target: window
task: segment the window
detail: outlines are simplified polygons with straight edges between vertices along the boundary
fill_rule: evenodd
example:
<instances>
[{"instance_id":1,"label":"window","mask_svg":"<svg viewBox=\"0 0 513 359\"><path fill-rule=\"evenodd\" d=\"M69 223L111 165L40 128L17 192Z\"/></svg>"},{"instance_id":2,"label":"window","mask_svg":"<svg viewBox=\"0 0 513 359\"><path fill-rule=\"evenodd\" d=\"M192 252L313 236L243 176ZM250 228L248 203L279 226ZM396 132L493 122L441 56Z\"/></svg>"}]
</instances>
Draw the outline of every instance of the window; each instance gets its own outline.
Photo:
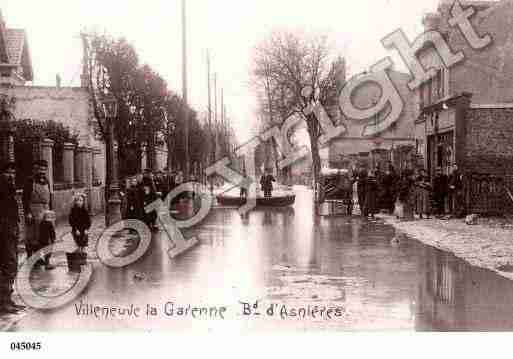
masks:
<instances>
[{"instance_id":1,"label":"window","mask_svg":"<svg viewBox=\"0 0 513 359\"><path fill-rule=\"evenodd\" d=\"M441 96L444 97L449 96L450 94L450 87L449 89L450 82L449 69L448 69L444 67L444 68L441 69Z\"/></svg>"},{"instance_id":2,"label":"window","mask_svg":"<svg viewBox=\"0 0 513 359\"><path fill-rule=\"evenodd\" d=\"M444 97L443 90L443 70L441 69L440 68L437 72L435 79L436 79L436 86L435 91L436 95L435 96L437 100L442 99L440 98Z\"/></svg>"}]
</instances>

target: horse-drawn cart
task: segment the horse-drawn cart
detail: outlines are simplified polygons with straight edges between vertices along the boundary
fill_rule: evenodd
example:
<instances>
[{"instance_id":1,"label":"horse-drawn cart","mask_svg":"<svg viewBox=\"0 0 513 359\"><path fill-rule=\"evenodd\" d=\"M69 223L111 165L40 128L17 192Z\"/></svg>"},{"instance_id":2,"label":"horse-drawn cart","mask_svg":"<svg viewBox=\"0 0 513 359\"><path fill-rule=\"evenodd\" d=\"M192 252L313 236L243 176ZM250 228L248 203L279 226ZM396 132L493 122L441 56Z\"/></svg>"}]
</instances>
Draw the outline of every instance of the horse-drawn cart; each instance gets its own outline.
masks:
<instances>
[{"instance_id":1,"label":"horse-drawn cart","mask_svg":"<svg viewBox=\"0 0 513 359\"><path fill-rule=\"evenodd\" d=\"M353 186L354 182L350 171L343 169L323 169L320 174L319 184L317 189L318 213L321 216L344 215L352 216L353 206Z\"/></svg>"}]
</instances>

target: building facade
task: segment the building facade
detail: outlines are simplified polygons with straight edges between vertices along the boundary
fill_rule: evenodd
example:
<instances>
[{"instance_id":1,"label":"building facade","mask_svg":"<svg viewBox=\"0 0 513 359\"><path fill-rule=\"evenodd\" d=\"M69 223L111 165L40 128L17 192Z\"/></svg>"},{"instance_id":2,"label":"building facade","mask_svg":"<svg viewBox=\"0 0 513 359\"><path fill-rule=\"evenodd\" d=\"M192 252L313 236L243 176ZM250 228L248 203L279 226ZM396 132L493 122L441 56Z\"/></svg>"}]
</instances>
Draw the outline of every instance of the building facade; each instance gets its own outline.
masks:
<instances>
[{"instance_id":1,"label":"building facade","mask_svg":"<svg viewBox=\"0 0 513 359\"><path fill-rule=\"evenodd\" d=\"M359 120L343 117L342 123L346 126L347 131L335 139L331 140L329 147L329 159L330 167L337 168L350 168L359 167L384 169L387 164L391 162L398 170L413 166L413 156L415 147L414 128L414 99L407 85L410 79L410 75L390 69L386 73L395 86L403 102L403 109L396 121L392 123L377 135L369 136L362 136L364 126L379 126L390 113L390 106L386 107L375 116L366 120ZM375 106L380 100L382 90L376 83L368 81L353 90L351 101L355 108L366 109Z\"/></svg>"},{"instance_id":2,"label":"building facade","mask_svg":"<svg viewBox=\"0 0 513 359\"><path fill-rule=\"evenodd\" d=\"M467 210L471 212L500 212L513 209L513 200L507 192L513 189L513 79L513 36L505 30L513 27L513 3L509 1L463 1L461 7L473 6L477 13L470 20L479 37L490 36L491 44L481 49L473 49L458 28L450 27L448 21L451 16L452 2L442 0L436 12L427 15L424 19L425 31L434 30L440 32L454 53L463 52L464 60L447 69L434 47L421 48L417 55L425 69L436 68L436 76L421 85L415 92L416 111L415 134L418 152L422 155L425 166L432 177L439 171L449 175L455 166L466 175L466 198Z\"/></svg>"}]
</instances>

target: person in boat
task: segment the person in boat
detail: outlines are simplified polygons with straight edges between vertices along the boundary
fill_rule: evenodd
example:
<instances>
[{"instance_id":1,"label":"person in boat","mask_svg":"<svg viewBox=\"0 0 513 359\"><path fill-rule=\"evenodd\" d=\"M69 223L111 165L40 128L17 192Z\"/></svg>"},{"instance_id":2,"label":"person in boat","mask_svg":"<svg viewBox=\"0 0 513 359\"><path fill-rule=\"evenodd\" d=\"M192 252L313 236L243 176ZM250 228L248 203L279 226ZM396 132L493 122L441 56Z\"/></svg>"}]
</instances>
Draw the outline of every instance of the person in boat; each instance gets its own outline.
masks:
<instances>
[{"instance_id":1,"label":"person in boat","mask_svg":"<svg viewBox=\"0 0 513 359\"><path fill-rule=\"evenodd\" d=\"M246 200L247 198L247 189L243 186L241 184L240 189L240 191L239 196L241 200ZM245 168L243 170L243 177L245 178L247 175Z\"/></svg>"},{"instance_id":2,"label":"person in boat","mask_svg":"<svg viewBox=\"0 0 513 359\"><path fill-rule=\"evenodd\" d=\"M357 186L357 190L358 202L360 209L361 215L364 216L365 214L365 208L364 210L365 202L365 187L367 180L367 173L368 172L363 169L361 169L357 174L356 178Z\"/></svg>"},{"instance_id":3,"label":"person in boat","mask_svg":"<svg viewBox=\"0 0 513 359\"><path fill-rule=\"evenodd\" d=\"M273 188L272 182L276 182L275 178L272 176L269 170L266 170L264 174L261 178L260 182L263 193L264 191L264 196L265 198L269 198L272 196L272 192Z\"/></svg>"}]
</instances>

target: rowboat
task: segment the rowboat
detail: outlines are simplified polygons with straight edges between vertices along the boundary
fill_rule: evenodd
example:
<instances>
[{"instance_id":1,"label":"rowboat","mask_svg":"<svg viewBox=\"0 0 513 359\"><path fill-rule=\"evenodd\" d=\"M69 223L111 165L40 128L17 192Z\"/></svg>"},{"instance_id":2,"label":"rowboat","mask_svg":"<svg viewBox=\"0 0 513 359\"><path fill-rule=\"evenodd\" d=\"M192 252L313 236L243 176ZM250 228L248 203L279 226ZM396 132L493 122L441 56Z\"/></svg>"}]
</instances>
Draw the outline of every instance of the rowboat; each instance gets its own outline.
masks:
<instances>
[{"instance_id":1,"label":"rowboat","mask_svg":"<svg viewBox=\"0 0 513 359\"><path fill-rule=\"evenodd\" d=\"M256 205L264 207L284 207L293 205L295 201L295 194L291 188L291 187L280 185L275 185L275 188L272 192L272 197L264 197L264 193L257 188L256 195ZM248 199L240 196L240 187L225 186L217 192L216 197L218 203L223 206L232 206L239 207L244 205ZM251 196L250 192L247 196Z\"/></svg>"}]
</instances>

